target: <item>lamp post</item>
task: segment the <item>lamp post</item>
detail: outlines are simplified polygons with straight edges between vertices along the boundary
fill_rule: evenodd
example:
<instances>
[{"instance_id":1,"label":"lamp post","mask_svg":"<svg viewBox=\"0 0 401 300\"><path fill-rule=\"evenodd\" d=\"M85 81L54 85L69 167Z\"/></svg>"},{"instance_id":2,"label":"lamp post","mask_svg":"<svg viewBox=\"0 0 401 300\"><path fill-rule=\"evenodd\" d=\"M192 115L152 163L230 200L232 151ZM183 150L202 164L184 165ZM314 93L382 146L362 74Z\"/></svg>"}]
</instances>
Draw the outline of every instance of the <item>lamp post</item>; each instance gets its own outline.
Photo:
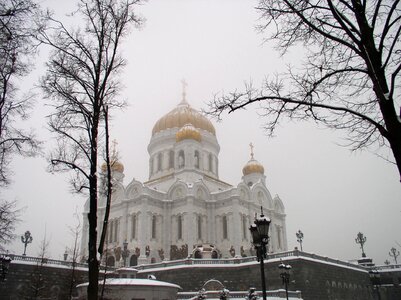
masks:
<instances>
[{"instance_id":1,"label":"lamp post","mask_svg":"<svg viewBox=\"0 0 401 300\"><path fill-rule=\"evenodd\" d=\"M355 240L356 243L361 245L360 246L360 247L362 251L362 256L363 258L367 256L366 255L364 251L364 243L365 245L367 238L363 235L364 234L360 232L357 234L357 238Z\"/></svg>"},{"instance_id":2,"label":"lamp post","mask_svg":"<svg viewBox=\"0 0 401 300\"><path fill-rule=\"evenodd\" d=\"M285 286L286 295L286 299L288 300L288 287L290 276L290 271L292 267L290 265L286 265L283 263L281 263L278 267L280 270L281 271L280 276L282 279L282 281Z\"/></svg>"},{"instance_id":3,"label":"lamp post","mask_svg":"<svg viewBox=\"0 0 401 300\"><path fill-rule=\"evenodd\" d=\"M261 206L261 213L260 217L255 217L254 225L253 223L249 229L251 233L252 237L252 243L254 246L257 254L257 258L260 263L261 275L262 286L263 296L263 300L266 300L266 285L264 269L264 258L267 258L267 247L269 239L268 233L271 220L267 217L263 215L263 209Z\"/></svg>"},{"instance_id":4,"label":"lamp post","mask_svg":"<svg viewBox=\"0 0 401 300\"><path fill-rule=\"evenodd\" d=\"M0 281L4 281L8 272L10 263L11 262L11 258L7 255L5 256L1 256L0 259Z\"/></svg>"},{"instance_id":5,"label":"lamp post","mask_svg":"<svg viewBox=\"0 0 401 300\"><path fill-rule=\"evenodd\" d=\"M28 244L31 243L32 243L33 238L30 232L31 231L26 231L22 237L21 235L21 241L24 245L24 249L23 256L26 256L26 249Z\"/></svg>"},{"instance_id":6,"label":"lamp post","mask_svg":"<svg viewBox=\"0 0 401 300\"><path fill-rule=\"evenodd\" d=\"M389 256L391 257L394 259L396 266L398 263L397 258L400 254L400 252L396 250L397 249L393 247L390 249Z\"/></svg>"},{"instance_id":7,"label":"lamp post","mask_svg":"<svg viewBox=\"0 0 401 300\"><path fill-rule=\"evenodd\" d=\"M373 285L373 289L376 289L378 300L381 300L380 289L379 291L380 281L380 273L376 270L371 270L369 271L369 275L372 285Z\"/></svg>"},{"instance_id":8,"label":"lamp post","mask_svg":"<svg viewBox=\"0 0 401 300\"><path fill-rule=\"evenodd\" d=\"M123 250L121 254L123 259L124 267L126 266L126 259L129 255L130 251L128 249L128 242L125 240L123 244Z\"/></svg>"},{"instance_id":9,"label":"lamp post","mask_svg":"<svg viewBox=\"0 0 401 300\"><path fill-rule=\"evenodd\" d=\"M301 245L300 246L301 251L303 251L302 246L302 244L304 236L303 232L300 230L299 229L297 233L296 231L297 242Z\"/></svg>"}]
</instances>

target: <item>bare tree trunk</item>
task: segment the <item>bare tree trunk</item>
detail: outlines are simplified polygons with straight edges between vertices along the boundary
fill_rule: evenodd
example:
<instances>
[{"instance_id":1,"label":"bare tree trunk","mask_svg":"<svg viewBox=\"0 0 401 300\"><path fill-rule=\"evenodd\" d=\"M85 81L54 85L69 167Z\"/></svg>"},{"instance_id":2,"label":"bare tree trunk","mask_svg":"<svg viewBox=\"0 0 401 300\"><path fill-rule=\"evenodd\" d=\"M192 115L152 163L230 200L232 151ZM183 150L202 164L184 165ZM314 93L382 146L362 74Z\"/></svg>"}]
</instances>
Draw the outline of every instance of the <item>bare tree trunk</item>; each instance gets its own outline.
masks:
<instances>
[{"instance_id":1,"label":"bare tree trunk","mask_svg":"<svg viewBox=\"0 0 401 300\"><path fill-rule=\"evenodd\" d=\"M90 176L89 180L90 190L90 212L88 213L89 229L89 263L88 261L89 273L88 300L97 300L98 298L99 265L99 261L97 255L97 201L98 197L97 184L97 157L98 153L97 148L98 131L99 117L99 112L94 112L94 123L91 130L92 136L91 159Z\"/></svg>"},{"instance_id":2,"label":"bare tree trunk","mask_svg":"<svg viewBox=\"0 0 401 300\"><path fill-rule=\"evenodd\" d=\"M107 177L107 181L106 204L104 219L103 224L98 250L98 251L102 257L103 254L105 241L108 225L109 216L110 212L110 208L112 189L111 166L110 156L109 145L109 136L108 113L108 108L109 107L105 106L103 111L105 120L105 143L106 155Z\"/></svg>"}]
</instances>

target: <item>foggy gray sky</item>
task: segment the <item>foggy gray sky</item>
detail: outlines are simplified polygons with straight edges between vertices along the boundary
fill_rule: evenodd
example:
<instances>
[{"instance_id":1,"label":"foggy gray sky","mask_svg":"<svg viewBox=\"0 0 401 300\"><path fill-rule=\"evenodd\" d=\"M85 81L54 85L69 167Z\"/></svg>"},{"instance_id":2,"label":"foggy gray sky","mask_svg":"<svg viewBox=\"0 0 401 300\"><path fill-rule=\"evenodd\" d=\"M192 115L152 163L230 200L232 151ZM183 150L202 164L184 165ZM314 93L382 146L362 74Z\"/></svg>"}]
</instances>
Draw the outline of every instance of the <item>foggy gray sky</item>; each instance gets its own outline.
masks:
<instances>
[{"instance_id":1,"label":"foggy gray sky","mask_svg":"<svg viewBox=\"0 0 401 300\"><path fill-rule=\"evenodd\" d=\"M360 230L367 236L365 252L379 264L384 262L391 247L401 248L397 243L401 244L401 187L396 167L379 158L371 151L353 153L337 144L344 143L343 133L326 130L312 123L283 122L273 139L267 138L262 129L263 119L258 118L256 111L252 108L223 117L223 122L214 122L221 151L219 157L220 179L236 186L241 180L243 166L249 159L249 142L255 144L255 158L264 165L268 188L273 196L277 193L284 202L287 216L287 233L289 249L293 249L296 244L295 232L300 228L304 233L304 251L346 260L359 258L360 251L354 239ZM195 108L200 109L217 94L243 88L245 81L252 80L257 87L265 76L281 70L289 63L297 63L299 50L292 51L293 55L280 57L271 44L262 42L264 36L253 29L259 20L254 7L258 1L240 0L150 0L139 8L139 13L147 19L142 29L134 29L123 45L123 55L129 63L122 76L125 88L120 95L130 103L126 110L114 113L112 129L125 170L125 185L135 178L143 182L148 179L148 157L147 148L153 126L159 118L174 108L181 100L181 78L187 80L187 100ZM28 247L28 255L36 255L39 251L39 243L45 233L50 241L50 255L55 258L61 258L65 248L73 243L67 226L74 224L73 212L77 209L81 217L85 197L69 194L68 176L46 173L47 162L42 158L16 158L13 163L15 172L13 185L3 193L3 197L17 200L25 209L17 229L17 235L29 229L34 237L34 243ZM35 112L25 126L33 126L47 149L51 145L50 136L45 127L45 116L48 112L39 94ZM47 0L42 5L52 7L58 17L74 8L73 1ZM36 69L22 87L25 91L35 83L44 70L46 51L42 49ZM22 253L23 246L19 238L9 247L11 252Z\"/></svg>"}]
</instances>

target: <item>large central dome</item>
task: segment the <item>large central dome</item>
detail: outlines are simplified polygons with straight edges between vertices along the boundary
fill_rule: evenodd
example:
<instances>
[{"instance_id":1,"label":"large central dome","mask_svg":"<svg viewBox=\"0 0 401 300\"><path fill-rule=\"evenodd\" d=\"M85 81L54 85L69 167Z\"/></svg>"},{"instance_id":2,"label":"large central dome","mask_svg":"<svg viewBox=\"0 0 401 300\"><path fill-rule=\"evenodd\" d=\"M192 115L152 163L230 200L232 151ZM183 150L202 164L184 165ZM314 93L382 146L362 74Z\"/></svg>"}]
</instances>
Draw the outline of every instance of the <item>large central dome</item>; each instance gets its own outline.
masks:
<instances>
[{"instance_id":1,"label":"large central dome","mask_svg":"<svg viewBox=\"0 0 401 300\"><path fill-rule=\"evenodd\" d=\"M176 128L181 128L188 124L192 124L195 128L208 131L215 136L215 129L211 122L204 116L199 112L191 107L184 99L178 106L158 120L154 126L152 132L152 136L159 132L167 129Z\"/></svg>"}]
</instances>

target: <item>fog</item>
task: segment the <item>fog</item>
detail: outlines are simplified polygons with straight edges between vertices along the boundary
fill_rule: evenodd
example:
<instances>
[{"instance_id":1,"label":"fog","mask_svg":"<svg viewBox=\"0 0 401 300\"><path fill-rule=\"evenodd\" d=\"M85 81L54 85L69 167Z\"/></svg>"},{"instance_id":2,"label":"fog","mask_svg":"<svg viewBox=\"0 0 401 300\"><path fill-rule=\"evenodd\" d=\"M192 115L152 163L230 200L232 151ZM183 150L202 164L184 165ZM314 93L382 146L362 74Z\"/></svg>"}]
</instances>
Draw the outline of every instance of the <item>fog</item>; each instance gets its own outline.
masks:
<instances>
[{"instance_id":1,"label":"fog","mask_svg":"<svg viewBox=\"0 0 401 300\"><path fill-rule=\"evenodd\" d=\"M255 158L264 165L268 189L272 195L278 194L285 204L289 250L297 246L295 232L300 228L305 235L303 247L305 251L345 260L357 259L362 254L355 240L359 230L367 236L365 251L378 264L383 264L391 247L401 248L401 186L396 166L378 157L375 148L364 151L352 152L344 146L346 133L328 130L312 122L283 121L277 130L274 138L268 138L263 130L263 118L258 117L257 106L224 116L221 122L213 121L221 149L219 157L219 178L235 186L240 182L243 167L250 158L249 142L254 144ZM207 109L206 105L215 95L243 88L246 81L251 81L258 87L266 76L283 70L288 63L298 64L302 50L296 48L288 56L280 57L272 44L263 42L265 35L255 31L259 16L254 8L256 1L236 0L204 1L188 0L155 0L144 3L137 12L147 20L141 28L133 30L122 46L123 54L128 64L121 77L125 86L120 95L130 104L125 110L112 112L112 138L118 141L118 150L125 168L125 185L134 178L141 181L148 180L148 157L147 148L153 126L159 118L174 108L181 100L181 81L184 77L187 83L187 100L195 109ZM45 236L50 242L50 257L61 258L66 248L72 246L73 240L68 227L75 224L74 212L81 214L85 197L71 194L67 174L51 174L46 171L47 163L45 157L29 158L16 157L13 161L13 184L2 193L5 199L18 199L18 205L24 208L16 233L20 235L30 229L34 239L27 251L28 255L38 255L40 242ZM44 141L44 152L48 152L52 144L51 135L47 130L45 116L50 112L38 90L37 102L31 117L23 126L34 127L40 139ZM36 69L21 86L24 91L33 88L45 70L44 63L47 58L47 49L42 49L37 60ZM73 1L49 0L42 3L44 7L51 7L60 18L74 8ZM7 248L18 255L24 251L19 237Z\"/></svg>"}]
</instances>

